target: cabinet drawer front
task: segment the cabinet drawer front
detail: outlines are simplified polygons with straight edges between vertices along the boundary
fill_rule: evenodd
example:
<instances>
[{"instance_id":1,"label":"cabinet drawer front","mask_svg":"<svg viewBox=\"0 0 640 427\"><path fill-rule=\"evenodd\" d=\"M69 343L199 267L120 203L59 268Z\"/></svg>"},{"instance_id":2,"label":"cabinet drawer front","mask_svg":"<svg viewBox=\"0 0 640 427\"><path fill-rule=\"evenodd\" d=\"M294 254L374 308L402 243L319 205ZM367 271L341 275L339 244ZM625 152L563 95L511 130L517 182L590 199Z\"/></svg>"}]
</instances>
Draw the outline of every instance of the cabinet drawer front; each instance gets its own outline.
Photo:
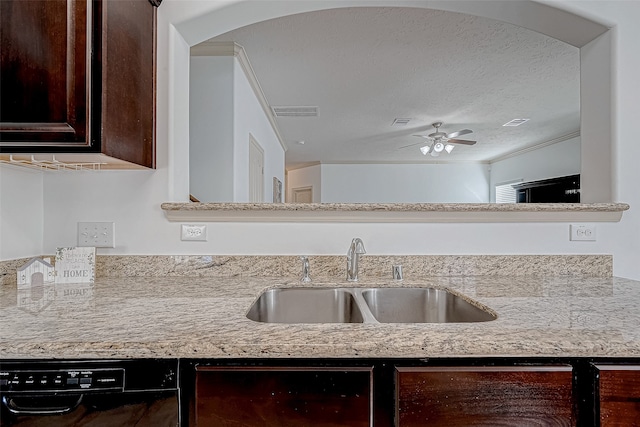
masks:
<instances>
[{"instance_id":1,"label":"cabinet drawer front","mask_svg":"<svg viewBox=\"0 0 640 427\"><path fill-rule=\"evenodd\" d=\"M212 367L198 367L196 371L195 422L197 426L318 426L339 426L343 425L368 427L372 425L372 368L298 368L240 367L236 368Z\"/></svg>"},{"instance_id":2,"label":"cabinet drawer front","mask_svg":"<svg viewBox=\"0 0 640 427\"><path fill-rule=\"evenodd\" d=\"M640 426L640 365L621 366L595 365L597 375L596 384L596 408L599 408L599 419L601 427L621 427Z\"/></svg>"},{"instance_id":3,"label":"cabinet drawer front","mask_svg":"<svg viewBox=\"0 0 640 427\"><path fill-rule=\"evenodd\" d=\"M559 426L571 426L575 424L574 405L572 394L573 380L572 368L568 366L512 367L416 367L396 369L396 424L401 427L416 426L528 426L548 425Z\"/></svg>"}]
</instances>

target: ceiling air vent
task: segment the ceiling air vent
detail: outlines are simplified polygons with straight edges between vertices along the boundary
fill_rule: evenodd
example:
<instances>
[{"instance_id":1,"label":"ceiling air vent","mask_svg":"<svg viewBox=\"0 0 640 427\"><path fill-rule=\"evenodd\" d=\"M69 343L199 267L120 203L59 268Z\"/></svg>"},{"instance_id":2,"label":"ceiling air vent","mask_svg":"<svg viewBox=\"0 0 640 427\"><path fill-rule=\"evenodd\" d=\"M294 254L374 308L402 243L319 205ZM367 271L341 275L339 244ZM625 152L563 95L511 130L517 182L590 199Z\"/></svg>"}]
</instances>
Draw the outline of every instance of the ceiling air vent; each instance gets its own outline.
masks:
<instances>
[{"instance_id":1,"label":"ceiling air vent","mask_svg":"<svg viewBox=\"0 0 640 427\"><path fill-rule=\"evenodd\" d=\"M513 127L518 126L530 120L528 119L514 119L502 125L503 126L509 127Z\"/></svg>"},{"instance_id":2,"label":"ceiling air vent","mask_svg":"<svg viewBox=\"0 0 640 427\"><path fill-rule=\"evenodd\" d=\"M276 117L314 117L318 116L318 106L271 106L273 112Z\"/></svg>"},{"instance_id":3,"label":"ceiling air vent","mask_svg":"<svg viewBox=\"0 0 640 427\"><path fill-rule=\"evenodd\" d=\"M397 118L393 120L392 126L404 126L408 124L410 122L411 118Z\"/></svg>"}]
</instances>

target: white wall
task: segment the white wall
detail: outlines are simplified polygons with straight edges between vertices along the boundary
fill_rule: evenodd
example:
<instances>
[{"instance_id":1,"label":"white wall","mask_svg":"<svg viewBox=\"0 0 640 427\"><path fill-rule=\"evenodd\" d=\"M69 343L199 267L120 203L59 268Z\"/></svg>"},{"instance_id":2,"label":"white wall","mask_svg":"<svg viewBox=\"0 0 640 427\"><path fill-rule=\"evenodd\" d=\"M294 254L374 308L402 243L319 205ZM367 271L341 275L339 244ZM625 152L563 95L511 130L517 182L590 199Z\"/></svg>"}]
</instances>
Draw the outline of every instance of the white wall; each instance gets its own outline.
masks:
<instances>
[{"instance_id":1,"label":"white wall","mask_svg":"<svg viewBox=\"0 0 640 427\"><path fill-rule=\"evenodd\" d=\"M280 144L275 133L260 104L238 60L234 58L234 82L233 89L234 93L233 110L234 146L234 202L249 202L249 135L250 133L264 150L264 194L263 201L268 202L273 200L273 177L277 177L280 181L284 183L285 162L284 150Z\"/></svg>"},{"instance_id":2,"label":"white wall","mask_svg":"<svg viewBox=\"0 0 640 427\"><path fill-rule=\"evenodd\" d=\"M208 224L209 242L180 242L179 223L168 223L159 207L163 201L187 201L188 169L188 83L189 45L253 20L294 12L293 7L311 7L312 1L279 2L273 7L259 6L260 2L234 2L165 0L158 12L158 86L157 171L85 174L49 173L45 175L43 252L52 253L56 246L75 244L76 221L116 221L116 248L98 253L146 254L344 254L351 238L357 236L364 238L369 254L614 254L614 274L640 280L640 194L637 190L640 174L637 161L640 157L640 144L636 143L640 93L637 77L640 73L640 56L636 47L640 36L640 2L612 1L558 1L551 4L615 25L613 69L613 100L614 156L616 185L615 200L630 203L632 208L625 213L621 222L597 224L598 242L568 242L569 225L564 223L486 224L253 224ZM11 226L21 223L20 215L15 213L5 220L5 184L3 178L3 220ZM16 236L6 243L4 231L2 247L22 244ZM227 12L238 9L232 16L217 13L224 4ZM15 252L0 254L5 259L20 256ZM30 184L19 182L19 190L27 189ZM24 225L38 224L35 219ZM485 2L469 2L479 6Z\"/></svg>"},{"instance_id":3,"label":"white wall","mask_svg":"<svg viewBox=\"0 0 640 427\"><path fill-rule=\"evenodd\" d=\"M608 143L614 135L612 121L603 119L613 117L613 101L610 88L614 85L611 67L612 53L610 48L615 30L606 33L589 43L580 50L581 112L582 170L590 172L581 174L581 199L582 203L601 202L609 202L614 200L614 184L609 178L613 173L614 168L613 159L613 151ZM583 89L586 87L591 88L587 94Z\"/></svg>"},{"instance_id":4,"label":"white wall","mask_svg":"<svg viewBox=\"0 0 640 427\"><path fill-rule=\"evenodd\" d=\"M526 182L577 174L581 172L581 149L580 136L569 140L558 143L502 160L491 163L490 181L491 201L495 203L495 186L502 183L520 180Z\"/></svg>"},{"instance_id":5,"label":"white wall","mask_svg":"<svg viewBox=\"0 0 640 427\"><path fill-rule=\"evenodd\" d=\"M293 195L292 190L297 188L312 187L312 203L321 203L322 183L322 170L320 164L310 166L289 171L287 174L286 189L287 187L287 201L293 201Z\"/></svg>"},{"instance_id":6,"label":"white wall","mask_svg":"<svg viewBox=\"0 0 640 427\"><path fill-rule=\"evenodd\" d=\"M470 203L486 203L489 199L489 173L487 164L471 163L444 164L322 164L322 202L337 203Z\"/></svg>"},{"instance_id":7,"label":"white wall","mask_svg":"<svg viewBox=\"0 0 640 427\"><path fill-rule=\"evenodd\" d=\"M234 137L233 120L234 112L232 108L234 91L234 57L214 56L194 56L190 62L190 78L191 84L189 96L190 125L189 130L189 192L201 201L234 201L233 188L233 153Z\"/></svg>"},{"instance_id":8,"label":"white wall","mask_svg":"<svg viewBox=\"0 0 640 427\"><path fill-rule=\"evenodd\" d=\"M0 165L0 260L28 257L42 254L43 246L43 173L39 171L4 165Z\"/></svg>"},{"instance_id":9,"label":"white wall","mask_svg":"<svg viewBox=\"0 0 640 427\"><path fill-rule=\"evenodd\" d=\"M249 134L253 135L264 151L264 174L265 180L263 200L268 201L272 200L272 188L273 176L284 182L284 151L253 90L238 60L232 56L193 56L190 61L190 126L189 145L190 193L202 202L249 202Z\"/></svg>"}]
</instances>

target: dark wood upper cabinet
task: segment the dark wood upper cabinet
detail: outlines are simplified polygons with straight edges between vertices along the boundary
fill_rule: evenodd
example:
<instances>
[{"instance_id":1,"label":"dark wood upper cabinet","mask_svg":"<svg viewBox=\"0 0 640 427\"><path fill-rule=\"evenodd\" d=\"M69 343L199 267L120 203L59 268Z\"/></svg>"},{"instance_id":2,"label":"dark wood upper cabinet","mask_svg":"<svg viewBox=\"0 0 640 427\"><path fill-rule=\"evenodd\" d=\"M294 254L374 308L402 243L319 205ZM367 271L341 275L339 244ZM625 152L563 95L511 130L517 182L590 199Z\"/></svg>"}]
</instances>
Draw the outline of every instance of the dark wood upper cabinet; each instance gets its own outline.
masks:
<instances>
[{"instance_id":1,"label":"dark wood upper cabinet","mask_svg":"<svg viewBox=\"0 0 640 427\"><path fill-rule=\"evenodd\" d=\"M147 167L155 167L155 101L156 9L149 0L1 0L0 5L1 70L0 77L0 153L98 153Z\"/></svg>"}]
</instances>

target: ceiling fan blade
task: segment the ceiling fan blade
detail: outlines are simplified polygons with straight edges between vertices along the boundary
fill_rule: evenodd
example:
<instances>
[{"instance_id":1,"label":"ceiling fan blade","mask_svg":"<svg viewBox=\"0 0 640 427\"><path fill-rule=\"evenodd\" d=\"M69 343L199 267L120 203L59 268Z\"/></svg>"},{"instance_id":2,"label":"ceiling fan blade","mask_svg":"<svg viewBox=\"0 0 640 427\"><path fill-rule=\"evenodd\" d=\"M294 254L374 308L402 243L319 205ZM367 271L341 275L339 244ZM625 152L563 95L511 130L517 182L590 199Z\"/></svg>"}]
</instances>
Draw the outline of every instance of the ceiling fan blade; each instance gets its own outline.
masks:
<instances>
[{"instance_id":1,"label":"ceiling fan blade","mask_svg":"<svg viewBox=\"0 0 640 427\"><path fill-rule=\"evenodd\" d=\"M468 129L464 129L462 130L448 134L447 133L447 138L451 139L452 138L456 138L456 137L472 133L473 131Z\"/></svg>"},{"instance_id":2,"label":"ceiling fan blade","mask_svg":"<svg viewBox=\"0 0 640 427\"><path fill-rule=\"evenodd\" d=\"M414 146L426 143L424 141L420 141L420 142L415 143L403 146L402 147L398 147L398 149L400 149Z\"/></svg>"},{"instance_id":3,"label":"ceiling fan blade","mask_svg":"<svg viewBox=\"0 0 640 427\"><path fill-rule=\"evenodd\" d=\"M472 145L476 144L477 141L463 140L454 139L450 139L446 142L448 143L455 144Z\"/></svg>"},{"instance_id":4,"label":"ceiling fan blade","mask_svg":"<svg viewBox=\"0 0 640 427\"><path fill-rule=\"evenodd\" d=\"M424 138L427 139L432 137L429 135L423 135L416 134L412 135L412 136Z\"/></svg>"}]
</instances>

